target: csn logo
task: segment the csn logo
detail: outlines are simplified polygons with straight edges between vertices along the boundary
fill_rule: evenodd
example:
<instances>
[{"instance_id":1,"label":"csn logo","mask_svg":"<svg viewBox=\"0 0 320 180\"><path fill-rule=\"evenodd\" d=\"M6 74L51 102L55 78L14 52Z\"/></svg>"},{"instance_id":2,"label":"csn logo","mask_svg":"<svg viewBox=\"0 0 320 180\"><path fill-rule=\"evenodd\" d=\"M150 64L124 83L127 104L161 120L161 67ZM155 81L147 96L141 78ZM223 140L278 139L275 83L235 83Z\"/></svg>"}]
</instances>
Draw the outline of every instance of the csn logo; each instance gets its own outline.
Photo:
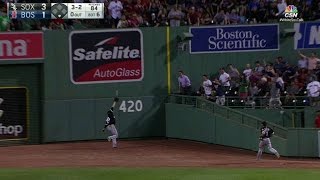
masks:
<instances>
[{"instance_id":1,"label":"csn logo","mask_svg":"<svg viewBox=\"0 0 320 180\"><path fill-rule=\"evenodd\" d=\"M298 18L298 11L296 6L292 5L288 5L285 10L284 16L287 18Z\"/></svg>"}]
</instances>

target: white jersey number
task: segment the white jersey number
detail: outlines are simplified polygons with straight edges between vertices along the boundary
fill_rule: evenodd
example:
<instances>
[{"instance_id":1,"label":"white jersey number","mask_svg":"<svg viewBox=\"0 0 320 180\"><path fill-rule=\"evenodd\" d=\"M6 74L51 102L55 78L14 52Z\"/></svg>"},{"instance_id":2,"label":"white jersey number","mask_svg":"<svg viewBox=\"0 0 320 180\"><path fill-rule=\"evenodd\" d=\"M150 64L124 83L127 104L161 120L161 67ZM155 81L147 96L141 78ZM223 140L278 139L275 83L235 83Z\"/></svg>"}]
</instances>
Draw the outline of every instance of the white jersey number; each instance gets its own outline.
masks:
<instances>
[{"instance_id":1,"label":"white jersey number","mask_svg":"<svg viewBox=\"0 0 320 180\"><path fill-rule=\"evenodd\" d=\"M106 123L109 124L110 120L109 116L108 118L107 116Z\"/></svg>"},{"instance_id":2,"label":"white jersey number","mask_svg":"<svg viewBox=\"0 0 320 180\"><path fill-rule=\"evenodd\" d=\"M121 106L120 104L119 110L124 111L122 112L127 112L131 113L134 112L138 112L142 111L143 107L143 104L141 100L131 101L133 100L129 100L127 101L122 101Z\"/></svg>"}]
</instances>

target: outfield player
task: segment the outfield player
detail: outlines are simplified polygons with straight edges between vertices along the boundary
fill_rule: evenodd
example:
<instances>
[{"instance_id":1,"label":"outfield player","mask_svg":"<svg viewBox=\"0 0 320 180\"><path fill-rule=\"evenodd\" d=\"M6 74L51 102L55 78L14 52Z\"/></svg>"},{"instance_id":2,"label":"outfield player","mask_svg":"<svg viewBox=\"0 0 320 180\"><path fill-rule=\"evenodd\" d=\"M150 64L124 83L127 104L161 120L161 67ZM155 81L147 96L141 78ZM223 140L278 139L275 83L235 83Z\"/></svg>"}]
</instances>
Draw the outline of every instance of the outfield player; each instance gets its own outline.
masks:
<instances>
[{"instance_id":1,"label":"outfield player","mask_svg":"<svg viewBox=\"0 0 320 180\"><path fill-rule=\"evenodd\" d=\"M105 129L106 129L111 132L112 135L107 137L109 142L112 141L112 146L113 148L117 148L117 142L118 134L117 130L115 126L116 122L115 122L116 120L113 112L116 104L119 100L118 98L114 98L114 101L112 107L108 110L107 114L108 116L106 120L105 119L105 124L103 129L102 130L104 133Z\"/></svg>"},{"instance_id":2,"label":"outfield player","mask_svg":"<svg viewBox=\"0 0 320 180\"><path fill-rule=\"evenodd\" d=\"M261 157L263 152L264 147L267 146L269 151L276 155L279 159L280 158L280 154L273 148L271 143L270 138L274 133L274 132L271 128L267 127L267 123L266 122L262 122L262 127L260 132L261 132L260 138L259 149L257 155L257 160L260 160Z\"/></svg>"}]
</instances>

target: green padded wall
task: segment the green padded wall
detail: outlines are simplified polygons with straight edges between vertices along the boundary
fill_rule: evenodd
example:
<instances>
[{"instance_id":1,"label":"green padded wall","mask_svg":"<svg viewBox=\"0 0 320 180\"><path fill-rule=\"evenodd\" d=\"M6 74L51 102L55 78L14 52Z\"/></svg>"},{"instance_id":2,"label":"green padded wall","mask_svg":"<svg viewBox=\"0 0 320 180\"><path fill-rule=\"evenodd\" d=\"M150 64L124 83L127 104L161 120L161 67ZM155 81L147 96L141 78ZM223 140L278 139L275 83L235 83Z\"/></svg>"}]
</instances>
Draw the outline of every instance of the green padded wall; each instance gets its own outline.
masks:
<instances>
[{"instance_id":1,"label":"green padded wall","mask_svg":"<svg viewBox=\"0 0 320 180\"><path fill-rule=\"evenodd\" d=\"M41 127L40 123L41 111L41 68L42 64L22 64L0 64L0 86L4 87L9 86L23 86L28 88L29 120L29 129L28 127L29 134L29 138L28 143L39 143L41 136Z\"/></svg>"},{"instance_id":2,"label":"green padded wall","mask_svg":"<svg viewBox=\"0 0 320 180\"><path fill-rule=\"evenodd\" d=\"M214 114L203 111L192 106L167 103L166 106L166 136L172 138L176 138L192 140L229 146L257 151L259 140L258 141L259 134L258 130L248 126L243 125L231 119L227 119ZM318 134L319 129L305 128L289 128L287 134L287 139L280 138L276 136L271 138L273 147L277 149L282 156L307 157L318 157L319 153L318 144Z\"/></svg>"},{"instance_id":3,"label":"green padded wall","mask_svg":"<svg viewBox=\"0 0 320 180\"><path fill-rule=\"evenodd\" d=\"M165 28L149 29L142 29L144 49L144 79L139 82L76 85L71 82L70 78L69 51L68 38L70 32L60 31L54 31L45 33L45 40L47 58L44 64L44 113L43 118L44 138L43 142L67 141L78 140L101 139L106 138L106 134L100 133L106 117L106 113L112 102L117 90L121 101L117 106L116 110L117 122L117 127L121 138L140 137L161 136L165 135L164 107L163 103L167 93L166 45ZM142 101L143 107L142 111L128 112L123 112L118 110L123 100L136 102L138 100ZM62 41L54 41L59 38Z\"/></svg>"}]
</instances>

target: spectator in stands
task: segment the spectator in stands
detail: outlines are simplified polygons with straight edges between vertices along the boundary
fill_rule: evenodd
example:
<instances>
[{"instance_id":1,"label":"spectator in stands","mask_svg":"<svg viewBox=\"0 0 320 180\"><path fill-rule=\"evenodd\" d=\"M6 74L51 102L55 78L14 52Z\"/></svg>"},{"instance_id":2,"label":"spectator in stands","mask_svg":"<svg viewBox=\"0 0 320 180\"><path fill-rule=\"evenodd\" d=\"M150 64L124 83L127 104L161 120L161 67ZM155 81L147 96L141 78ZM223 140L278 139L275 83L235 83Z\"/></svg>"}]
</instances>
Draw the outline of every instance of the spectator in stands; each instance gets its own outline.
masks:
<instances>
[{"instance_id":1,"label":"spectator in stands","mask_svg":"<svg viewBox=\"0 0 320 180\"><path fill-rule=\"evenodd\" d=\"M265 98L269 95L270 89L267 78L266 77L262 77L258 83L258 96L263 96Z\"/></svg>"},{"instance_id":2,"label":"spectator in stands","mask_svg":"<svg viewBox=\"0 0 320 180\"><path fill-rule=\"evenodd\" d=\"M199 26L200 24L200 16L198 12L196 11L194 6L192 6L189 11L188 14L188 21L189 25L194 26Z\"/></svg>"},{"instance_id":3,"label":"spectator in stands","mask_svg":"<svg viewBox=\"0 0 320 180\"><path fill-rule=\"evenodd\" d=\"M247 23L247 19L245 15L246 15L246 9L244 8L240 8L239 13L239 23L242 24L243 24Z\"/></svg>"},{"instance_id":4,"label":"spectator in stands","mask_svg":"<svg viewBox=\"0 0 320 180\"><path fill-rule=\"evenodd\" d=\"M111 16L113 22L112 25L113 27L117 27L119 21L122 16L123 5L122 5L121 1L117 0L112 0L109 4L108 8L109 12L109 13Z\"/></svg>"},{"instance_id":5,"label":"spectator in stands","mask_svg":"<svg viewBox=\"0 0 320 180\"><path fill-rule=\"evenodd\" d=\"M305 21L310 21L314 19L314 12L312 11L313 7L312 9L311 5L306 4L301 8L303 8L302 11L302 19Z\"/></svg>"},{"instance_id":6,"label":"spectator in stands","mask_svg":"<svg viewBox=\"0 0 320 180\"><path fill-rule=\"evenodd\" d=\"M168 26L169 24L167 17L165 14L161 14L159 17L159 26Z\"/></svg>"},{"instance_id":7,"label":"spectator in stands","mask_svg":"<svg viewBox=\"0 0 320 180\"><path fill-rule=\"evenodd\" d=\"M212 93L212 83L209 79L207 75L203 75L203 81L202 85L204 90L204 94L205 92L204 96L208 99L211 97Z\"/></svg>"},{"instance_id":8,"label":"spectator in stands","mask_svg":"<svg viewBox=\"0 0 320 180\"><path fill-rule=\"evenodd\" d=\"M283 85L281 85L281 79L279 82L279 76L277 73L275 78L274 76L269 84L271 85L270 92L269 108L281 108L282 103L280 99L280 91L283 87Z\"/></svg>"},{"instance_id":9,"label":"spectator in stands","mask_svg":"<svg viewBox=\"0 0 320 180\"><path fill-rule=\"evenodd\" d=\"M260 1L260 3L258 11L257 22L260 23L267 23L268 21L268 12L267 14L268 10L267 7L265 5L264 1Z\"/></svg>"},{"instance_id":10,"label":"spectator in stands","mask_svg":"<svg viewBox=\"0 0 320 180\"><path fill-rule=\"evenodd\" d=\"M214 18L214 22L217 24L222 25L227 24L227 18L224 10L220 10L220 12L215 15Z\"/></svg>"},{"instance_id":11,"label":"spectator in stands","mask_svg":"<svg viewBox=\"0 0 320 180\"><path fill-rule=\"evenodd\" d=\"M309 77L308 70L304 68L303 69L299 69L297 73L296 77L299 81L301 83L306 83L308 80L308 75Z\"/></svg>"},{"instance_id":12,"label":"spectator in stands","mask_svg":"<svg viewBox=\"0 0 320 180\"><path fill-rule=\"evenodd\" d=\"M152 12L151 17L150 23L147 24L152 27L156 27L160 26L160 22L159 21L154 12L153 14Z\"/></svg>"},{"instance_id":13,"label":"spectator in stands","mask_svg":"<svg viewBox=\"0 0 320 180\"><path fill-rule=\"evenodd\" d=\"M259 21L257 21L259 17L258 10L256 6L251 9L250 10L248 14L248 18L249 24L255 24Z\"/></svg>"},{"instance_id":14,"label":"spectator in stands","mask_svg":"<svg viewBox=\"0 0 320 180\"><path fill-rule=\"evenodd\" d=\"M227 69L227 74L229 74L230 80L230 84L231 88L235 88L239 86L240 80L240 74L237 68L235 68L232 64L228 64L227 66L228 70Z\"/></svg>"},{"instance_id":15,"label":"spectator in stands","mask_svg":"<svg viewBox=\"0 0 320 180\"><path fill-rule=\"evenodd\" d=\"M298 67L299 69L303 68L307 69L308 67L308 59L306 58L304 58L300 56L300 59L298 61Z\"/></svg>"},{"instance_id":16,"label":"spectator in stands","mask_svg":"<svg viewBox=\"0 0 320 180\"><path fill-rule=\"evenodd\" d=\"M284 61L282 56L280 56L276 58L275 63L273 66L276 73L277 72L279 71L283 73L285 70L286 62Z\"/></svg>"},{"instance_id":17,"label":"spectator in stands","mask_svg":"<svg viewBox=\"0 0 320 180\"><path fill-rule=\"evenodd\" d=\"M250 97L253 99L254 99L254 97L258 96L259 92L259 88L258 88L256 83L251 83L250 87L249 88L249 92L248 92Z\"/></svg>"},{"instance_id":18,"label":"spectator in stands","mask_svg":"<svg viewBox=\"0 0 320 180\"><path fill-rule=\"evenodd\" d=\"M302 89L303 85L301 85L301 83L297 80L299 79L294 79L287 88L287 89L286 93L287 92L285 100L285 103L287 103L292 100L296 100L296 97Z\"/></svg>"},{"instance_id":19,"label":"spectator in stands","mask_svg":"<svg viewBox=\"0 0 320 180\"><path fill-rule=\"evenodd\" d=\"M220 9L222 9L226 12L230 12L231 10L232 8L233 10L234 5L235 5L232 0L222 0L220 4Z\"/></svg>"},{"instance_id":20,"label":"spectator in stands","mask_svg":"<svg viewBox=\"0 0 320 180\"><path fill-rule=\"evenodd\" d=\"M137 0L136 3L133 8L135 12L141 15L145 13L146 8L144 4L142 4L141 0Z\"/></svg>"},{"instance_id":21,"label":"spectator in stands","mask_svg":"<svg viewBox=\"0 0 320 180\"><path fill-rule=\"evenodd\" d=\"M279 91L283 91L284 89L285 83L281 75L282 74L276 73L275 78L275 80L279 89L281 90Z\"/></svg>"},{"instance_id":22,"label":"spectator in stands","mask_svg":"<svg viewBox=\"0 0 320 180\"><path fill-rule=\"evenodd\" d=\"M155 2L150 2L150 4L148 10L148 15L150 18L153 13L156 15L157 18L159 14L160 9L159 11L159 8Z\"/></svg>"},{"instance_id":23,"label":"spectator in stands","mask_svg":"<svg viewBox=\"0 0 320 180\"><path fill-rule=\"evenodd\" d=\"M245 70L244 69L243 74L247 82L251 81L249 80L251 79L249 79L252 74L253 73L251 68L249 63L248 65L247 63Z\"/></svg>"},{"instance_id":24,"label":"spectator in stands","mask_svg":"<svg viewBox=\"0 0 320 180\"><path fill-rule=\"evenodd\" d=\"M219 12L220 0L212 0L208 3L208 7L211 11L212 18L213 17L215 17L213 16Z\"/></svg>"},{"instance_id":25,"label":"spectator in stands","mask_svg":"<svg viewBox=\"0 0 320 180\"><path fill-rule=\"evenodd\" d=\"M231 79L229 74L225 72L224 68L220 68L219 73L220 73L219 78L219 80L224 90L224 92L228 91L230 88L230 81Z\"/></svg>"},{"instance_id":26,"label":"spectator in stands","mask_svg":"<svg viewBox=\"0 0 320 180\"><path fill-rule=\"evenodd\" d=\"M317 114L317 115L315 119L315 126L316 128L320 128L320 112L318 109Z\"/></svg>"},{"instance_id":27,"label":"spectator in stands","mask_svg":"<svg viewBox=\"0 0 320 180\"><path fill-rule=\"evenodd\" d=\"M207 12L203 12L201 16L200 17L200 21L201 25L208 25L213 24L213 21L209 13Z\"/></svg>"},{"instance_id":28,"label":"spectator in stands","mask_svg":"<svg viewBox=\"0 0 320 180\"><path fill-rule=\"evenodd\" d=\"M240 22L240 18L235 9L233 9L229 15L228 18L230 24L238 24Z\"/></svg>"},{"instance_id":29,"label":"spectator in stands","mask_svg":"<svg viewBox=\"0 0 320 180\"><path fill-rule=\"evenodd\" d=\"M186 95L190 95L191 93L191 82L188 76L187 77L181 69L179 72L178 82L179 84L179 90L180 94Z\"/></svg>"},{"instance_id":30,"label":"spectator in stands","mask_svg":"<svg viewBox=\"0 0 320 180\"><path fill-rule=\"evenodd\" d=\"M281 17L284 15L285 14L283 14L287 6L287 4L285 0L278 0L277 6L278 10L278 14L277 12L276 16Z\"/></svg>"},{"instance_id":31,"label":"spectator in stands","mask_svg":"<svg viewBox=\"0 0 320 180\"><path fill-rule=\"evenodd\" d=\"M122 15L122 16L117 25L117 28L125 28L129 27L129 24L127 20L125 15Z\"/></svg>"},{"instance_id":32,"label":"spectator in stands","mask_svg":"<svg viewBox=\"0 0 320 180\"><path fill-rule=\"evenodd\" d=\"M5 3L0 1L0 16L6 16L7 15L6 12L6 7Z\"/></svg>"},{"instance_id":33,"label":"spectator in stands","mask_svg":"<svg viewBox=\"0 0 320 180\"><path fill-rule=\"evenodd\" d=\"M168 19L170 20L170 25L171 27L175 27L180 26L181 22L182 18L183 20L184 15L180 10L176 4L171 10L168 15Z\"/></svg>"},{"instance_id":34,"label":"spectator in stands","mask_svg":"<svg viewBox=\"0 0 320 180\"><path fill-rule=\"evenodd\" d=\"M311 77L312 81L309 83L308 83L307 87L308 95L310 103L311 106L315 106L317 102L319 99L318 100L320 93L320 85L319 81L317 81L315 77Z\"/></svg>"},{"instance_id":35,"label":"spectator in stands","mask_svg":"<svg viewBox=\"0 0 320 180\"><path fill-rule=\"evenodd\" d=\"M262 73L264 69L264 68L265 67L261 66L260 61L257 61L255 62L256 66L254 69L254 72L257 72L262 74Z\"/></svg>"},{"instance_id":36,"label":"spectator in stands","mask_svg":"<svg viewBox=\"0 0 320 180\"><path fill-rule=\"evenodd\" d=\"M223 106L225 105L225 93L223 88L220 82L219 82L218 78L215 78L213 82L213 86L215 93L216 99L215 103L220 105Z\"/></svg>"},{"instance_id":37,"label":"spectator in stands","mask_svg":"<svg viewBox=\"0 0 320 180\"><path fill-rule=\"evenodd\" d=\"M311 7L313 7L313 11L311 12L313 12L314 20L318 20L319 22L320 18L320 1L317 1L319 2L315 5Z\"/></svg>"},{"instance_id":38,"label":"spectator in stands","mask_svg":"<svg viewBox=\"0 0 320 180\"><path fill-rule=\"evenodd\" d=\"M245 100L247 99L249 94L248 93L248 85L249 85L245 78L244 78L242 75L241 80L239 87L239 96L241 100Z\"/></svg>"},{"instance_id":39,"label":"spectator in stands","mask_svg":"<svg viewBox=\"0 0 320 180\"><path fill-rule=\"evenodd\" d=\"M273 21L277 19L277 15L278 11L277 4L274 2L270 2L268 13L268 20L269 20Z\"/></svg>"},{"instance_id":40,"label":"spectator in stands","mask_svg":"<svg viewBox=\"0 0 320 180\"><path fill-rule=\"evenodd\" d=\"M296 70L291 64L287 63L286 64L284 68L283 77L283 78L285 82L289 82L293 81L296 76Z\"/></svg>"},{"instance_id":41,"label":"spectator in stands","mask_svg":"<svg viewBox=\"0 0 320 180\"><path fill-rule=\"evenodd\" d=\"M264 76L268 78L275 77L276 73L274 69L271 65L267 65L265 69L263 71Z\"/></svg>"},{"instance_id":42,"label":"spectator in stands","mask_svg":"<svg viewBox=\"0 0 320 180\"><path fill-rule=\"evenodd\" d=\"M306 56L300 52L299 51L299 55L302 56L300 57L308 60L308 69L309 71L313 71L316 67L317 62L318 62L320 61L317 57L315 52L311 53L311 56L309 57Z\"/></svg>"},{"instance_id":43,"label":"spectator in stands","mask_svg":"<svg viewBox=\"0 0 320 180\"><path fill-rule=\"evenodd\" d=\"M319 78L320 80L320 62L318 62L316 66L316 69L314 69L314 74L318 80Z\"/></svg>"},{"instance_id":44,"label":"spectator in stands","mask_svg":"<svg viewBox=\"0 0 320 180\"><path fill-rule=\"evenodd\" d=\"M138 27L142 25L143 23L143 18L139 15L137 13L133 13L130 17L128 21L129 26L132 27Z\"/></svg>"}]
</instances>

